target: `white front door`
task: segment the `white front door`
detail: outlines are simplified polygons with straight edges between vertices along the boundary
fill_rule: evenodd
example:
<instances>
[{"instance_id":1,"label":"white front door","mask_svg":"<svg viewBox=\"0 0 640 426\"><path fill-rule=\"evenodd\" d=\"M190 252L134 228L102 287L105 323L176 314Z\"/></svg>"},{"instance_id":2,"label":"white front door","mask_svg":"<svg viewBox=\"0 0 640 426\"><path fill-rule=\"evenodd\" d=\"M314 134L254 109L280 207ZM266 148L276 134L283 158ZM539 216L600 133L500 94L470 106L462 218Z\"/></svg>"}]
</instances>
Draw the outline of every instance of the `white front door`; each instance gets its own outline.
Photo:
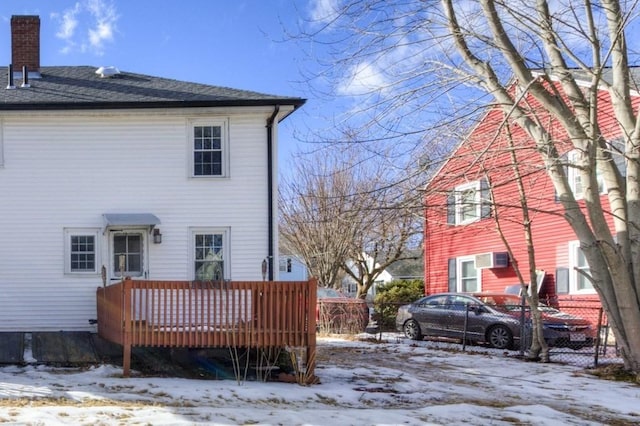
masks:
<instances>
[{"instance_id":1,"label":"white front door","mask_svg":"<svg viewBox=\"0 0 640 426\"><path fill-rule=\"evenodd\" d=\"M110 256L109 265L109 276L111 280L120 280L124 277L140 278L144 279L148 277L148 264L147 260L148 256L148 231L145 229L129 229L125 230L114 230L109 232L109 252Z\"/></svg>"}]
</instances>

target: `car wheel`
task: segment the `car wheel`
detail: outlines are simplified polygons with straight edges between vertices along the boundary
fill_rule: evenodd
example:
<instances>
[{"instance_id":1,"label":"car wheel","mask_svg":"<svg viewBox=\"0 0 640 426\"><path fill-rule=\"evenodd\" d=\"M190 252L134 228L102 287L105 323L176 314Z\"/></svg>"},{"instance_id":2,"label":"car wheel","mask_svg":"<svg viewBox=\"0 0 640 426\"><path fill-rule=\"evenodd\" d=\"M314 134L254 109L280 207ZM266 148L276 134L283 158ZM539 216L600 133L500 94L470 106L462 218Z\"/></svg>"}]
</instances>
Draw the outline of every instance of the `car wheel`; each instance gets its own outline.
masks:
<instances>
[{"instance_id":1,"label":"car wheel","mask_svg":"<svg viewBox=\"0 0 640 426\"><path fill-rule=\"evenodd\" d=\"M408 320L404 325L403 329L406 337L415 340L422 340L422 335L419 324L414 320Z\"/></svg>"},{"instance_id":2,"label":"car wheel","mask_svg":"<svg viewBox=\"0 0 640 426\"><path fill-rule=\"evenodd\" d=\"M491 328L487 333L487 340L491 347L498 349L508 349L512 348L513 344L513 337L511 331L506 327L502 325L496 325Z\"/></svg>"}]
</instances>

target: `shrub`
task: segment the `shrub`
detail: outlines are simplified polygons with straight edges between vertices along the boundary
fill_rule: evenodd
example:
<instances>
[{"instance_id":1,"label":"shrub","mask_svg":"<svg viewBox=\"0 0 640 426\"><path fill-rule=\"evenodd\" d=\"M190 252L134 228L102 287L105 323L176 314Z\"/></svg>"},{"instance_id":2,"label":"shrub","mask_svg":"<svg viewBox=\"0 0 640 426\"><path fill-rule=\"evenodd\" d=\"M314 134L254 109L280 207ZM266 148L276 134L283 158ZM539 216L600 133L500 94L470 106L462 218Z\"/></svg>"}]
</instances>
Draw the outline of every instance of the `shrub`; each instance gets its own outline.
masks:
<instances>
[{"instance_id":1,"label":"shrub","mask_svg":"<svg viewBox=\"0 0 640 426\"><path fill-rule=\"evenodd\" d=\"M383 285L379 286L374 301L375 317L381 330L386 330L395 329L395 320L397 312L399 306L415 301L424 295L424 284L422 280L396 280Z\"/></svg>"}]
</instances>

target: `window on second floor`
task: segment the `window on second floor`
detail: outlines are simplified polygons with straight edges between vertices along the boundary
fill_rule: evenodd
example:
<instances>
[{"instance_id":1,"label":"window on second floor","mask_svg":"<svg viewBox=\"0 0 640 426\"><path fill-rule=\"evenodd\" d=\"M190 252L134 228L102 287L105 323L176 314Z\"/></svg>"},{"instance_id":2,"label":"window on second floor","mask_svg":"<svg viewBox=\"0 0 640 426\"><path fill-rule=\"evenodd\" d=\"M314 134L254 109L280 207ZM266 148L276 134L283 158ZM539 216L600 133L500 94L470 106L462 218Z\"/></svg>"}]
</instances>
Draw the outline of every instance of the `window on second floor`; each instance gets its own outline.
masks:
<instances>
[{"instance_id":1,"label":"window on second floor","mask_svg":"<svg viewBox=\"0 0 640 426\"><path fill-rule=\"evenodd\" d=\"M573 150L566 154L567 163L567 168L566 172L570 187L576 199L580 199L584 197L584 186L580 172L580 170L576 167L579 161L581 154L579 150ZM618 138L607 142L608 150L611 155L612 159L622 176L626 176L625 140ZM598 168L596 168L596 178L598 186L598 190L599 194L605 194L607 189L602 174Z\"/></svg>"},{"instance_id":2,"label":"window on second floor","mask_svg":"<svg viewBox=\"0 0 640 426\"><path fill-rule=\"evenodd\" d=\"M447 224L463 225L474 222L490 216L491 209L489 197L488 185L486 180L483 179L457 186L449 195L447 199Z\"/></svg>"},{"instance_id":3,"label":"window on second floor","mask_svg":"<svg viewBox=\"0 0 640 426\"><path fill-rule=\"evenodd\" d=\"M195 122L190 126L191 166L191 175L194 177L224 177L228 175L228 154L227 125L226 121L217 120L215 121L199 121Z\"/></svg>"},{"instance_id":4,"label":"window on second floor","mask_svg":"<svg viewBox=\"0 0 640 426\"><path fill-rule=\"evenodd\" d=\"M568 153L568 165L567 176L569 183L569 185L576 199L581 199L584 195L584 187L580 171L581 170L575 166L578 164L580 152L575 150ZM602 194L605 192L605 187L603 178L600 172L596 169L596 178L597 180L599 193Z\"/></svg>"}]
</instances>

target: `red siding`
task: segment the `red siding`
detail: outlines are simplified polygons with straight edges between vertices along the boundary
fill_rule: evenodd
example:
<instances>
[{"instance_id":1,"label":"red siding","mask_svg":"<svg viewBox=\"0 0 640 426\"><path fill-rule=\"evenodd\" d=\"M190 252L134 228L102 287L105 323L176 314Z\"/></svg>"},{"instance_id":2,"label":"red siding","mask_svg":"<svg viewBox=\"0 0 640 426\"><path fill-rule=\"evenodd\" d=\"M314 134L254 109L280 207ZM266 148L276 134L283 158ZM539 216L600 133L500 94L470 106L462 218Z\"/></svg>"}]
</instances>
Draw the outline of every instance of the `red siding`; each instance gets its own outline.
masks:
<instances>
[{"instance_id":1,"label":"red siding","mask_svg":"<svg viewBox=\"0 0 640 426\"><path fill-rule=\"evenodd\" d=\"M518 190L514 177L510 156L505 149L508 139L504 136L507 129L511 134L511 139L515 145L532 224L537 269L543 269L547 273L541 296L559 304L598 300L596 295L569 295L555 296L555 268L569 267L569 241L578 240L563 216L562 206L555 201L553 186L531 141L520 128L513 126L508 129L503 124L503 113L499 108L490 109L467 139L462 143L428 186L425 199L425 293L431 294L448 290L448 259L494 251L507 251L497 232L495 218L486 218L472 224L460 226L448 225L446 213L447 193L461 184L478 180L488 175L494 190L494 202L497 206L502 230L514 252L514 256L527 282L529 264L526 250ZM510 266L506 268L481 269L482 291L504 291L506 286L517 284L518 280L514 268ZM619 131L606 97L602 97L600 125L605 136L612 139ZM558 126L551 126L552 134L559 140L565 139ZM603 208L608 208L608 202L603 195ZM568 151L571 145L567 144L563 148Z\"/></svg>"}]
</instances>

